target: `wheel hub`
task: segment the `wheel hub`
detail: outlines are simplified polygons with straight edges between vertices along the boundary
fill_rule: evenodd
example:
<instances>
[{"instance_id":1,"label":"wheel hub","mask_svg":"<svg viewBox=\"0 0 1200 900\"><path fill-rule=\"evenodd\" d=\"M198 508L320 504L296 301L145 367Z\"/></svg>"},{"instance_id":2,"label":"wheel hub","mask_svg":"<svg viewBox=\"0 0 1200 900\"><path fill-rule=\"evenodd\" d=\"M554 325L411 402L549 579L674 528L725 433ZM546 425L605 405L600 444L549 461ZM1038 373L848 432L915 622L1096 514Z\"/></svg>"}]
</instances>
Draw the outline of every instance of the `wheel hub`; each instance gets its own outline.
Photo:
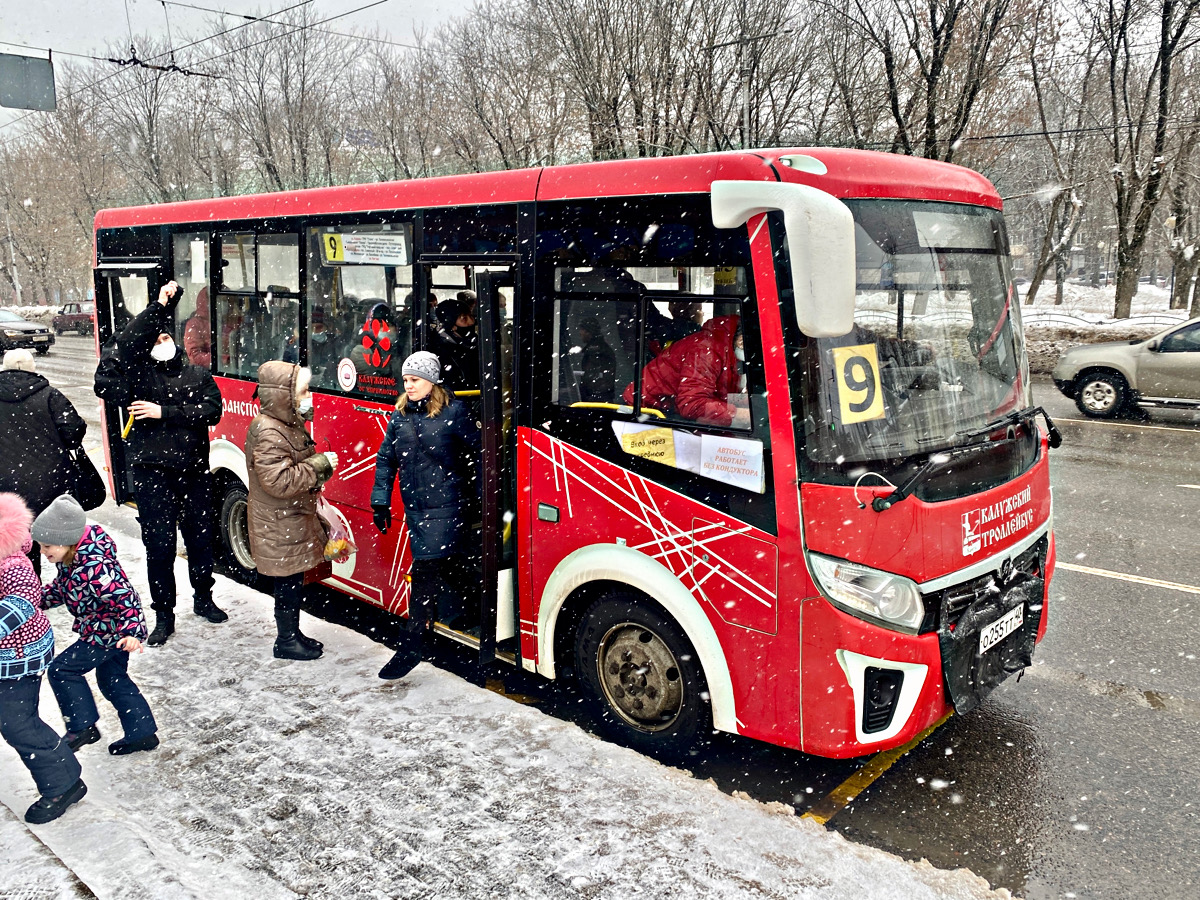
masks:
<instances>
[{"instance_id":1,"label":"wheel hub","mask_svg":"<svg viewBox=\"0 0 1200 900\"><path fill-rule=\"evenodd\" d=\"M677 661L666 643L657 635L643 626L632 623L622 623L611 628L601 641L597 658L599 679L611 708L630 724L644 731L661 731L671 726L679 715L683 700L683 681Z\"/></svg>"},{"instance_id":2,"label":"wheel hub","mask_svg":"<svg viewBox=\"0 0 1200 900\"><path fill-rule=\"evenodd\" d=\"M1112 385L1104 381L1093 381L1085 385L1081 392L1081 399L1087 408L1097 412L1106 412L1111 409L1116 401L1116 392Z\"/></svg>"},{"instance_id":3,"label":"wheel hub","mask_svg":"<svg viewBox=\"0 0 1200 900\"><path fill-rule=\"evenodd\" d=\"M254 569L256 564L251 553L248 532L248 504L246 500L239 499L230 506L229 513L228 530L231 548L238 563L246 569Z\"/></svg>"}]
</instances>

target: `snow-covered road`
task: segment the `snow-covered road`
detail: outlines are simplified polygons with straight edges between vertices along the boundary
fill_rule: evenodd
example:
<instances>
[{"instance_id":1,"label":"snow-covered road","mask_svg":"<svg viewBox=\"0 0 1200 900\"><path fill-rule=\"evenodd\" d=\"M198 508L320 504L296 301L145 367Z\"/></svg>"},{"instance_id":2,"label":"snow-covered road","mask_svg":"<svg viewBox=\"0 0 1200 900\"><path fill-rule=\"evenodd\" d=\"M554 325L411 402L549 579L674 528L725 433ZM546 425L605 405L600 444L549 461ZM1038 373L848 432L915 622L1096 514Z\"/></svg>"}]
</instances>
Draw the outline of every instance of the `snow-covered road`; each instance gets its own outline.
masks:
<instances>
[{"instance_id":1,"label":"snow-covered road","mask_svg":"<svg viewBox=\"0 0 1200 900\"><path fill-rule=\"evenodd\" d=\"M966 871L944 872L857 845L784 809L722 794L717 788L425 664L401 682L381 682L374 674L390 652L354 632L305 617L305 628L326 643L325 658L309 664L272 659L270 599L222 578L216 595L232 619L217 627L185 613L171 642L134 658L130 669L158 716L162 746L155 752L112 758L103 748L121 734L112 708L101 700L103 740L80 751L89 795L63 818L30 834L17 819L0 814L0 837L7 857L0 869L0 897L201 898L212 900L305 896L316 898L623 898L627 897L972 898L1007 896ZM0 801L17 814L36 798L32 783L11 750L0 746ZM138 540L116 533L123 560L135 583L145 589L144 556ZM51 613L61 649L72 636L62 609ZM53 696L44 688L43 717L61 729Z\"/></svg>"}]
</instances>

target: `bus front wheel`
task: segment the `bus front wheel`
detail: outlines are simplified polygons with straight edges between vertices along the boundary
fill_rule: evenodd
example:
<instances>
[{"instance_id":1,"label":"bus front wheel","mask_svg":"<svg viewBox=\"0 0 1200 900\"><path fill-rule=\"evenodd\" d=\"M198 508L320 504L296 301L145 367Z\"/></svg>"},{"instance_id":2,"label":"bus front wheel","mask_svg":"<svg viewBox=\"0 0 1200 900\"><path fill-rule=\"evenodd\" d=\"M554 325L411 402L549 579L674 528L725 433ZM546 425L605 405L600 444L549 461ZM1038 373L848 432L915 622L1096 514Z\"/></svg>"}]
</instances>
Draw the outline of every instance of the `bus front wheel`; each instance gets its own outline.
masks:
<instances>
[{"instance_id":1,"label":"bus front wheel","mask_svg":"<svg viewBox=\"0 0 1200 900\"><path fill-rule=\"evenodd\" d=\"M617 742L661 758L680 758L711 730L711 710L703 673L696 654L678 624L657 609L630 594L612 593L595 601L585 613L578 630L575 651L576 670L598 729Z\"/></svg>"},{"instance_id":2,"label":"bus front wheel","mask_svg":"<svg viewBox=\"0 0 1200 900\"><path fill-rule=\"evenodd\" d=\"M256 566L250 548L249 538L247 489L238 481L232 479L226 482L220 497L219 521L222 540L232 577L244 584L254 584L257 576Z\"/></svg>"}]
</instances>

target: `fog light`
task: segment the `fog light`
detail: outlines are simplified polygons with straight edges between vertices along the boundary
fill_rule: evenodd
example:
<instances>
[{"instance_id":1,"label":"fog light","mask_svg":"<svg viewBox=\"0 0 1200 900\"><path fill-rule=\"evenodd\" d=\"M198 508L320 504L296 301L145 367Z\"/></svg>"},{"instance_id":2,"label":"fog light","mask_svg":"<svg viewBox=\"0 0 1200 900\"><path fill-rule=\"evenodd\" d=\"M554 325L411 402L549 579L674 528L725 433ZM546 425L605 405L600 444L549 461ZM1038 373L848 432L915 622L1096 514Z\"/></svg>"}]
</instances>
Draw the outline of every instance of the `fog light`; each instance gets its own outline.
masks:
<instances>
[{"instance_id":1,"label":"fog light","mask_svg":"<svg viewBox=\"0 0 1200 900\"><path fill-rule=\"evenodd\" d=\"M862 732L868 734L884 731L890 726L895 712L904 678L903 672L897 670L874 667L866 667L864 674L864 694Z\"/></svg>"}]
</instances>

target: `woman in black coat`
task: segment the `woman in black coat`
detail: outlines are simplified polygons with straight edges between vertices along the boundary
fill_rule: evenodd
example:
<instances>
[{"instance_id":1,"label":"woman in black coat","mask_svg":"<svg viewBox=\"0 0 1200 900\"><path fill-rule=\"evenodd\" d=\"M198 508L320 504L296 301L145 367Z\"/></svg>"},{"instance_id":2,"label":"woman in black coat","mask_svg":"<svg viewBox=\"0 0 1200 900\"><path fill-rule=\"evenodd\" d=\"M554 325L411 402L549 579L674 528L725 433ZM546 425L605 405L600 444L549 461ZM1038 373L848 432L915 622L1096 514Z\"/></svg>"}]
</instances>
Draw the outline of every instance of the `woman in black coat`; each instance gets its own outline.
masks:
<instances>
[{"instance_id":1,"label":"woman in black coat","mask_svg":"<svg viewBox=\"0 0 1200 900\"><path fill-rule=\"evenodd\" d=\"M398 474L413 560L409 615L400 648L379 673L384 680L403 677L420 662L429 630L436 615L439 598L458 599L453 585L464 568L465 514L470 505L467 490L467 466L479 457L481 443L478 428L466 406L440 386L442 366L436 355L422 350L409 356L401 366L404 385L377 456L375 483L371 498L375 524L382 534L391 526L391 491Z\"/></svg>"},{"instance_id":2,"label":"woman in black coat","mask_svg":"<svg viewBox=\"0 0 1200 900\"><path fill-rule=\"evenodd\" d=\"M34 359L27 349L15 349L5 353L0 379L0 492L12 492L20 496L36 517L59 495L68 492L73 485L75 467L68 453L81 445L87 427L70 401L34 369ZM40 547L35 541L30 557L36 572L40 575Z\"/></svg>"}]
</instances>

